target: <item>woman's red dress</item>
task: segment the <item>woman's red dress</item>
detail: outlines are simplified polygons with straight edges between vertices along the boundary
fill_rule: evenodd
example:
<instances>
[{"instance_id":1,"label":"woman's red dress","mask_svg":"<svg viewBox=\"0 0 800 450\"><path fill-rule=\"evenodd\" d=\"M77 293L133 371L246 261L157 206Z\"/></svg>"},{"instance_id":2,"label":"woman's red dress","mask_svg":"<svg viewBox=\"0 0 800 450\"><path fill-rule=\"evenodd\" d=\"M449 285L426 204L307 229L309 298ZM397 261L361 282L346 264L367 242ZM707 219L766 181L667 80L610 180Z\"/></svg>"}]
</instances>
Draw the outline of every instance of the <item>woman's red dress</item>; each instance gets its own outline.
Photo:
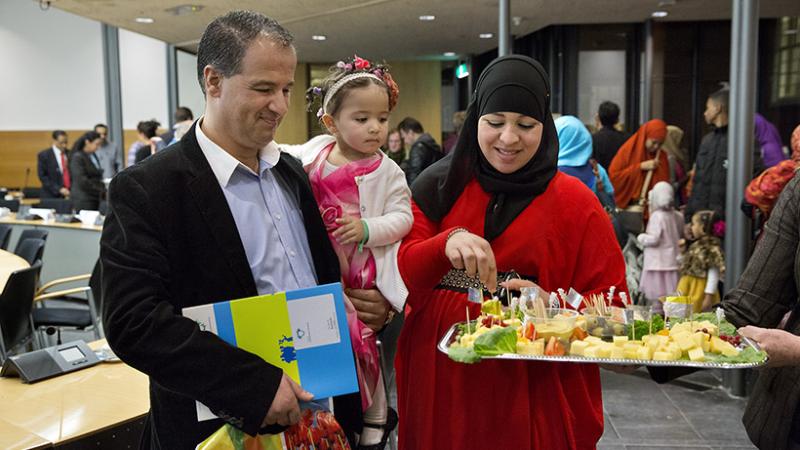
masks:
<instances>
[{"instance_id":1,"label":"woman's red dress","mask_svg":"<svg viewBox=\"0 0 800 450\"><path fill-rule=\"evenodd\" d=\"M465 321L465 307L469 304L471 317L479 316L480 306L467 301L466 294L435 287L452 266L444 253L447 234L456 227L465 227L475 234L483 235L485 213L490 197L473 179L441 223L431 222L414 203L414 227L399 249L399 268L409 290L407 317L400 337L396 362L400 423L399 442L401 450L464 449L489 450L524 449L593 449L603 432L602 401L598 366L588 364L550 363L486 360L472 366L454 362L437 350L437 343L454 322ZM559 173L553 179L544 193L536 198L492 244L499 272L514 270L523 275L534 276L538 284L547 290L574 288L584 295L606 292L611 285L626 291L624 261L609 220L594 194L575 178Z\"/></svg>"}]
</instances>

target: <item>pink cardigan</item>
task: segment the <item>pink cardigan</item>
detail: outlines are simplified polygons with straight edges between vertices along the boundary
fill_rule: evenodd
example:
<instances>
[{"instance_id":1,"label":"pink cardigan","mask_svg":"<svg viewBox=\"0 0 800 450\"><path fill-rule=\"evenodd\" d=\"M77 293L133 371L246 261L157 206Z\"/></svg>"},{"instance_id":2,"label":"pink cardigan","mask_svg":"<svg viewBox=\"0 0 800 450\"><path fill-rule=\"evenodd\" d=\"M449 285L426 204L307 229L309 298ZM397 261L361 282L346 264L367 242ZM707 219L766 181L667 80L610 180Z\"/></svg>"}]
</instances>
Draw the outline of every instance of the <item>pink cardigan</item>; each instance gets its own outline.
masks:
<instances>
[{"instance_id":1,"label":"pink cardigan","mask_svg":"<svg viewBox=\"0 0 800 450\"><path fill-rule=\"evenodd\" d=\"M652 270L678 270L679 266L677 259L680 253L678 243L682 235L684 222L682 214L673 210L656 210L651 215L645 233L639 234L638 239L644 246L644 256L643 271Z\"/></svg>"}]
</instances>

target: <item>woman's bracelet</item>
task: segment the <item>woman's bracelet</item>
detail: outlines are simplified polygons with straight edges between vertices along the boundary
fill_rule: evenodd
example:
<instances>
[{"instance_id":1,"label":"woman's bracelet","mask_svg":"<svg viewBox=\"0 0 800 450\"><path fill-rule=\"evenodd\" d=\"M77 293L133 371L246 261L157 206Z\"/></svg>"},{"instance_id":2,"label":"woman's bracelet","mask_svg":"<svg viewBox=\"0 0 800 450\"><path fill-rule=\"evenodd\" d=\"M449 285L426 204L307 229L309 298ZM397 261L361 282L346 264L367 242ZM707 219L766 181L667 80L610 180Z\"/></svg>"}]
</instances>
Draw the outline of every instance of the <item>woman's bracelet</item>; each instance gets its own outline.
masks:
<instances>
[{"instance_id":1,"label":"woman's bracelet","mask_svg":"<svg viewBox=\"0 0 800 450\"><path fill-rule=\"evenodd\" d=\"M458 227L449 232L446 238L446 243L452 237L456 234L460 232L469 232L469 230L463 227Z\"/></svg>"}]
</instances>

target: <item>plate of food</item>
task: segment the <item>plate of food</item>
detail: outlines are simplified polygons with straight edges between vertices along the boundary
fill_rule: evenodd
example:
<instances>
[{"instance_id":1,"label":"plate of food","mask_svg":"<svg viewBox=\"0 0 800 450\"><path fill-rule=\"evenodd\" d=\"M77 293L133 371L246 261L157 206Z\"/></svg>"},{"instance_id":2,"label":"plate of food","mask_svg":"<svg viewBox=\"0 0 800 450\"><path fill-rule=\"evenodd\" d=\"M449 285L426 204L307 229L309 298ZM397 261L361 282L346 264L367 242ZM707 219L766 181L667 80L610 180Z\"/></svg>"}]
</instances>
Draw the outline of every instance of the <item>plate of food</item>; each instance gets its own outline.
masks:
<instances>
[{"instance_id":1,"label":"plate of food","mask_svg":"<svg viewBox=\"0 0 800 450\"><path fill-rule=\"evenodd\" d=\"M635 313L636 307L619 308L622 312L590 307L584 309L586 315L565 306L544 308L541 304L532 308L500 308L489 300L477 319L454 324L439 341L438 349L455 361L465 363L477 363L484 359L497 359L606 364L729 369L755 368L766 364L768 357L755 343L737 333L736 328L717 313L697 314L687 318L671 318L666 322L659 314Z\"/></svg>"}]
</instances>

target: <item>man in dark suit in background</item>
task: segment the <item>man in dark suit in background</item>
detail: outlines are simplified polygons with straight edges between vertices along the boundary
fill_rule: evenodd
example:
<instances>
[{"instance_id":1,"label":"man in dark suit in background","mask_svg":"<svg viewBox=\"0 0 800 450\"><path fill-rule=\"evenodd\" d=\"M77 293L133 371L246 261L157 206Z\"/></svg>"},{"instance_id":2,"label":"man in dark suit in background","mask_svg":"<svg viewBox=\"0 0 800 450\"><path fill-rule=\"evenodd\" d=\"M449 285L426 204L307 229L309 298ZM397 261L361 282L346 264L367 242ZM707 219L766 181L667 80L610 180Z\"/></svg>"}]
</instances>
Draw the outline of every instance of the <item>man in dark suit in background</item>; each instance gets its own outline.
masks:
<instances>
[{"instance_id":1,"label":"man in dark suit in background","mask_svg":"<svg viewBox=\"0 0 800 450\"><path fill-rule=\"evenodd\" d=\"M596 121L598 128L592 136L593 146L593 158L602 166L607 169L609 168L612 160L621 146L629 137L627 134L620 131L615 128L619 120L620 110L618 106L614 103L609 101L605 101L599 106Z\"/></svg>"},{"instance_id":2,"label":"man in dark suit in background","mask_svg":"<svg viewBox=\"0 0 800 450\"><path fill-rule=\"evenodd\" d=\"M151 407L141 447L175 450L192 449L226 422L254 436L263 426L296 424L300 416L298 401L311 397L279 369L248 352L231 346L215 335L201 330L195 322L181 316L182 308L341 280L338 261L329 241L308 181L299 162L281 151L273 141L275 130L288 109L289 95L294 82L296 57L291 35L275 21L255 12L235 11L211 21L200 40L197 57L199 81L207 99L205 113L179 142L118 174L110 183L110 208L101 239L105 328L110 345L123 361L150 376ZM348 291L361 319L370 327L380 328L388 315L388 302L376 291ZM356 394L335 398L336 417L349 434L360 431L360 397ZM205 404L219 419L198 422L195 401Z\"/></svg>"},{"instance_id":3,"label":"man in dark suit in background","mask_svg":"<svg viewBox=\"0 0 800 450\"><path fill-rule=\"evenodd\" d=\"M37 162L37 171L42 187L41 198L69 198L70 192L71 180L69 170L69 161L67 149L68 143L67 133L62 130L55 130L52 134L53 142L51 147L45 149L38 153Z\"/></svg>"}]
</instances>

